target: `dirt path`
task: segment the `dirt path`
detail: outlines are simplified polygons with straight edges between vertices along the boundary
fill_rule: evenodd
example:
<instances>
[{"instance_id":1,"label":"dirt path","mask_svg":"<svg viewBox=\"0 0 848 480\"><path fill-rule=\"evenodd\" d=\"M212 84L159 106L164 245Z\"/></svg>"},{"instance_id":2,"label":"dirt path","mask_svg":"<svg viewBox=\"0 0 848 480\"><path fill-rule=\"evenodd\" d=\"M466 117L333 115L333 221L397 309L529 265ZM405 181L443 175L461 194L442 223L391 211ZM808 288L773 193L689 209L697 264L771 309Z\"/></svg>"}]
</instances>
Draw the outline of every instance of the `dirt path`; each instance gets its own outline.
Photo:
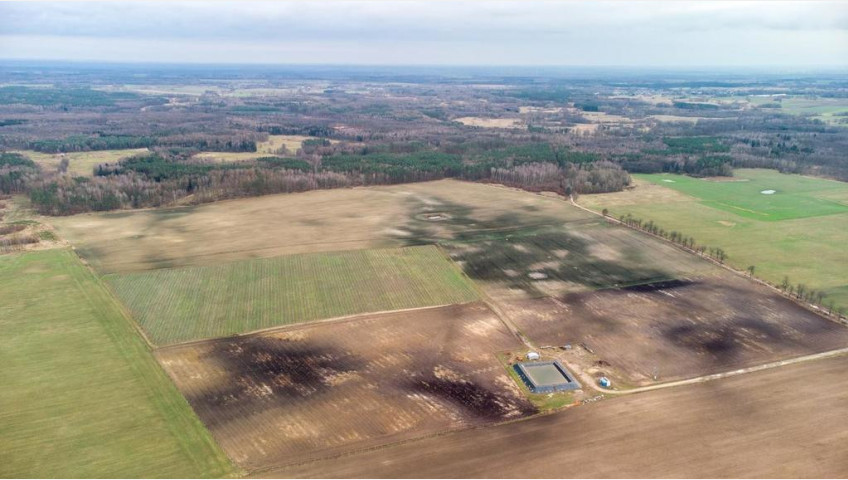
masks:
<instances>
[{"instance_id":1,"label":"dirt path","mask_svg":"<svg viewBox=\"0 0 848 480\"><path fill-rule=\"evenodd\" d=\"M599 391L608 394L631 394L700 383L751 373L758 372L784 366L791 365L834 357L848 355L848 347L839 349L773 362L726 372L659 384L640 387L624 390L617 390L604 388L594 383L592 378L586 376L580 372L581 378L585 381L590 381L592 386Z\"/></svg>"}]
</instances>

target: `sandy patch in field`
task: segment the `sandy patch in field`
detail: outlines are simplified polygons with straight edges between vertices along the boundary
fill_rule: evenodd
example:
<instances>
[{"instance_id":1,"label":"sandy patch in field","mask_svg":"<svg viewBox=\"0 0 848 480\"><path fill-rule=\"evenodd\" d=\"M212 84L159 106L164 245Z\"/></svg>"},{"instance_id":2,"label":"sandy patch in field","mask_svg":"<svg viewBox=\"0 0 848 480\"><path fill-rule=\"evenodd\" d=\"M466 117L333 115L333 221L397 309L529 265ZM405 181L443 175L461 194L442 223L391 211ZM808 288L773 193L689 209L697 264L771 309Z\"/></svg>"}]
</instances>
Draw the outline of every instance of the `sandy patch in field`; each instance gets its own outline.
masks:
<instances>
[{"instance_id":1,"label":"sandy patch in field","mask_svg":"<svg viewBox=\"0 0 848 480\"><path fill-rule=\"evenodd\" d=\"M620 192L582 195L579 202L593 209L599 210L605 207L612 209L617 206L648 204L653 203L658 204L680 202L692 202L697 200L694 198L672 189L633 177L633 187Z\"/></svg>"},{"instance_id":2,"label":"sandy patch in field","mask_svg":"<svg viewBox=\"0 0 848 480\"><path fill-rule=\"evenodd\" d=\"M555 261L549 261L537 262L532 264L528 267L530 270L557 269L561 266L560 262L553 260Z\"/></svg>"},{"instance_id":3,"label":"sandy patch in field","mask_svg":"<svg viewBox=\"0 0 848 480\"><path fill-rule=\"evenodd\" d=\"M478 127L491 128L502 128L506 129L523 128L523 125L520 119L508 118L494 118L472 117L463 117L453 120L465 125Z\"/></svg>"},{"instance_id":4,"label":"sandy patch in field","mask_svg":"<svg viewBox=\"0 0 848 480\"><path fill-rule=\"evenodd\" d=\"M705 119L705 117L689 117L670 115L651 115L647 118L652 118L657 120L661 122L683 122L690 123L694 124L701 120Z\"/></svg>"},{"instance_id":5,"label":"sandy patch in field","mask_svg":"<svg viewBox=\"0 0 848 480\"><path fill-rule=\"evenodd\" d=\"M714 177L706 177L702 179L705 181L715 182L719 183L742 182L748 182L751 180L747 178L730 177L724 176L718 176Z\"/></svg>"},{"instance_id":6,"label":"sandy patch in field","mask_svg":"<svg viewBox=\"0 0 848 480\"><path fill-rule=\"evenodd\" d=\"M720 220L716 222L727 227L732 227L736 225L736 223L734 222L722 220Z\"/></svg>"},{"instance_id":7,"label":"sandy patch in field","mask_svg":"<svg viewBox=\"0 0 848 480\"><path fill-rule=\"evenodd\" d=\"M627 117L616 115L608 114L604 112L587 112L574 109L574 113L578 114L594 123L631 123L634 121Z\"/></svg>"},{"instance_id":8,"label":"sandy patch in field","mask_svg":"<svg viewBox=\"0 0 848 480\"><path fill-rule=\"evenodd\" d=\"M674 101L674 99L670 97L661 95L616 95L609 98L616 99L630 99L652 104L654 105L665 104L671 105Z\"/></svg>"},{"instance_id":9,"label":"sandy patch in field","mask_svg":"<svg viewBox=\"0 0 848 480\"><path fill-rule=\"evenodd\" d=\"M569 133L580 134L591 134L596 133L600 125L596 123L594 124L577 124L572 126L566 127L569 129Z\"/></svg>"},{"instance_id":10,"label":"sandy patch in field","mask_svg":"<svg viewBox=\"0 0 848 480\"><path fill-rule=\"evenodd\" d=\"M589 246L589 251L590 255L602 260L609 261L615 261L621 259L621 252L613 247L609 245L595 243Z\"/></svg>"},{"instance_id":11,"label":"sandy patch in field","mask_svg":"<svg viewBox=\"0 0 848 480\"><path fill-rule=\"evenodd\" d=\"M549 108L529 106L519 106L519 113L523 114L540 113L552 114L556 113L560 113L564 110L562 107L553 107Z\"/></svg>"}]
</instances>

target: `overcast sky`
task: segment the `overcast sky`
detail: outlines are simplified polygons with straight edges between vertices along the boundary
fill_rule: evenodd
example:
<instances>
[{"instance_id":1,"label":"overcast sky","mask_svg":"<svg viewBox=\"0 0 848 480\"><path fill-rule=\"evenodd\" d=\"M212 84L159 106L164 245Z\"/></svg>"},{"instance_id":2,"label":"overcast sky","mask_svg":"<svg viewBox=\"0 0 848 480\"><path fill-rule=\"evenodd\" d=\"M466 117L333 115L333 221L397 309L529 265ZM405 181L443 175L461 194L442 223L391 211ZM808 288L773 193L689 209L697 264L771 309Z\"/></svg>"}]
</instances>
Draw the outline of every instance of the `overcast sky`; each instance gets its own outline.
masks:
<instances>
[{"instance_id":1,"label":"overcast sky","mask_svg":"<svg viewBox=\"0 0 848 480\"><path fill-rule=\"evenodd\" d=\"M848 1L632 1L500 1L424 0L418 1L298 0L267 2L158 2L136 1L112 2L0 2L0 59L30 59L208 63L450 65L731 66L848 67Z\"/></svg>"}]
</instances>

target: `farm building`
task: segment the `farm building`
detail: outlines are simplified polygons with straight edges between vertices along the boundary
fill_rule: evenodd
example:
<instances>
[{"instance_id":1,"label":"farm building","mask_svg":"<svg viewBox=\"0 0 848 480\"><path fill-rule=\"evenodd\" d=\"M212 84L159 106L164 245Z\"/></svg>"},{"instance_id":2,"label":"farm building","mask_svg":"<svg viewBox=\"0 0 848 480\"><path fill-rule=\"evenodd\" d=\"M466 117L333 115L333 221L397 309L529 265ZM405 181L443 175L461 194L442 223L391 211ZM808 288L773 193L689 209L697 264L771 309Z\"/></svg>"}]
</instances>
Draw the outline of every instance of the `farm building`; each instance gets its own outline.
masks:
<instances>
[{"instance_id":1,"label":"farm building","mask_svg":"<svg viewBox=\"0 0 848 480\"><path fill-rule=\"evenodd\" d=\"M549 361L547 362L529 362L517 363L514 368L522 380L533 393L550 393L560 391L576 390L582 387L576 380L558 361Z\"/></svg>"}]
</instances>

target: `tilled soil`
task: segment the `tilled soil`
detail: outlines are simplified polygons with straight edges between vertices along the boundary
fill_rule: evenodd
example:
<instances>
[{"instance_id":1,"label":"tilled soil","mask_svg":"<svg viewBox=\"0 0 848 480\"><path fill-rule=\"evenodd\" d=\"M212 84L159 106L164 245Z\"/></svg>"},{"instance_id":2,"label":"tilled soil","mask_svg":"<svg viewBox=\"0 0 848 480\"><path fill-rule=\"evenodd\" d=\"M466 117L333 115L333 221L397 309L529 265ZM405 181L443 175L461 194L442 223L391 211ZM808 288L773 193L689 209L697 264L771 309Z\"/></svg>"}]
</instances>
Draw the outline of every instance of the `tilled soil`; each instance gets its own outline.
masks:
<instances>
[{"instance_id":1,"label":"tilled soil","mask_svg":"<svg viewBox=\"0 0 848 480\"><path fill-rule=\"evenodd\" d=\"M604 374L618 375L626 384L641 385L695 377L848 346L848 328L820 316L768 289L728 271L712 275L631 287L570 294L563 297L502 302L504 308L522 332L537 344L560 346L570 342L575 348L562 354L564 360ZM594 352L588 356L586 348L577 348L582 343ZM598 370L598 365L610 367L609 371Z\"/></svg>"},{"instance_id":2,"label":"tilled soil","mask_svg":"<svg viewBox=\"0 0 848 480\"><path fill-rule=\"evenodd\" d=\"M611 399L513 423L449 434L353 455L318 461L262 473L270 477L357 478L790 478L844 478L848 472L848 455L842 447L848 440L844 419L848 417L848 375L848 357L843 356L772 369L710 382L660 390Z\"/></svg>"},{"instance_id":3,"label":"tilled soil","mask_svg":"<svg viewBox=\"0 0 848 480\"><path fill-rule=\"evenodd\" d=\"M537 413L497 360L496 353L522 347L484 304L469 304L407 312L365 316L350 321L334 322L158 349L155 354L205 424L231 458L249 471L447 431L519 418Z\"/></svg>"}]
</instances>

